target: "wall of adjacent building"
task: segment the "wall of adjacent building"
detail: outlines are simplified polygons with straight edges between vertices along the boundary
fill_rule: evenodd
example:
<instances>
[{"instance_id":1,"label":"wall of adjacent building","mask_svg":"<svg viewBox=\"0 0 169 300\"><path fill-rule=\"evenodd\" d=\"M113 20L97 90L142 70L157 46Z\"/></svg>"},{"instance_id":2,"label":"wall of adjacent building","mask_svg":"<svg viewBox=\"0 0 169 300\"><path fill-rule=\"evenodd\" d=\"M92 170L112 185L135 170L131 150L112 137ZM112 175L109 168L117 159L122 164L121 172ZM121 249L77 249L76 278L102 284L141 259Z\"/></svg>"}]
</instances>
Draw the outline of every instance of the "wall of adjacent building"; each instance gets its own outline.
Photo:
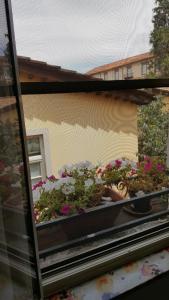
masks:
<instances>
[{"instance_id":1,"label":"wall of adjacent building","mask_svg":"<svg viewBox=\"0 0 169 300\"><path fill-rule=\"evenodd\" d=\"M96 78L100 78L108 80L115 80L115 73L114 75L115 70L114 69L110 69L110 70L103 72L102 72L92 75ZM141 67L141 62L138 62L131 64L132 68L133 76L133 78L142 78ZM125 66L117 68L119 71L119 80L121 80L125 79L125 75L127 74L127 68L128 67ZM105 79L105 75L106 73L106 77Z\"/></svg>"},{"instance_id":2,"label":"wall of adjacent building","mask_svg":"<svg viewBox=\"0 0 169 300\"><path fill-rule=\"evenodd\" d=\"M49 137L49 145L46 145L50 150L52 173L57 175L57 172L64 164L77 162L83 160L87 160L91 161L95 164L98 162L106 163L113 159L124 157L137 161L136 154L138 149L137 126L137 106L133 103L124 100L120 100L119 94L113 95L108 97L102 94L98 95L94 93L85 93L75 94L38 95L31 95L23 96L23 104L27 132L37 129L43 129L47 130Z\"/></svg>"}]
</instances>

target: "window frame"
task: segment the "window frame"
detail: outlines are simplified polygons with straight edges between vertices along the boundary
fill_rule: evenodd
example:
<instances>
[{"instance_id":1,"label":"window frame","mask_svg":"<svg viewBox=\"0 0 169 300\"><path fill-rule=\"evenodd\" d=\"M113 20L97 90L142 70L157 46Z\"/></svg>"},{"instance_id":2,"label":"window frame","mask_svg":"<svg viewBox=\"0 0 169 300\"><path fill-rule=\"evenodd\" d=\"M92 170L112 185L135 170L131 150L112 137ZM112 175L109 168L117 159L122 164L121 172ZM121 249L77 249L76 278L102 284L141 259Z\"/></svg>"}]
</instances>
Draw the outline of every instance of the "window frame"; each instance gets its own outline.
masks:
<instances>
[{"instance_id":1,"label":"window frame","mask_svg":"<svg viewBox=\"0 0 169 300\"><path fill-rule=\"evenodd\" d=\"M145 61L141 63L141 76L144 77L147 75L148 75L148 62ZM146 70L144 73L144 66Z\"/></svg>"},{"instance_id":2,"label":"window frame","mask_svg":"<svg viewBox=\"0 0 169 300\"><path fill-rule=\"evenodd\" d=\"M90 279L103 273L113 269L125 263L141 257L147 254L149 254L166 246L169 242L169 234L168 229L165 225L164 229L158 232L153 231L154 236L143 239L138 243L125 245L124 250L119 249L114 251L108 247L109 254L102 253L102 255L98 254L97 258L93 256L93 260L91 261L86 260L76 267L72 267L47 278L43 278L42 283L45 294L46 295L50 294L58 289L70 287L74 285ZM49 83L45 82L37 83L21 83L21 91L23 95L38 94L52 94L57 93L84 92L127 89L129 89L163 87L169 87L169 79L156 79L142 80L138 80L124 80L104 82L99 81L73 82L60 82L62 83L55 82ZM20 97L19 78L18 71L15 77L16 87L15 85L17 101L19 107L18 109L20 117L20 123L22 130L22 138L24 153L24 159L26 168L27 190L29 197L31 198L29 169L28 166L28 155L26 149L26 136L24 124L24 116ZM12 28L10 35L11 44L15 46L13 27L11 22L12 16L10 3L9 0L7 2L8 19L9 27ZM13 55L12 59L13 69L17 69L17 64L16 51L13 47ZM33 224L32 226L34 234L36 238L36 232ZM1 90L1 95L3 95L3 87ZM40 280L40 275L38 270L38 277ZM32 211L32 205L30 202L30 207ZM36 251L37 262L38 260L38 256ZM37 251L37 242L35 246ZM39 266L38 262L36 266ZM10 88L9 93L10 95Z\"/></svg>"},{"instance_id":3,"label":"window frame","mask_svg":"<svg viewBox=\"0 0 169 300\"><path fill-rule=\"evenodd\" d=\"M145 255L149 255L168 246L169 244L169 221L163 226L144 231L142 236L140 231L136 239L130 237L125 244L115 245L110 246L110 244L106 244L104 247L104 251L101 251L101 247L93 251L91 256L88 256L88 252L83 254L79 259L77 257L69 260L69 262L61 267L54 266L54 270L47 272L48 276L46 277L42 270L42 284L45 295L47 296L57 290L64 288L69 288L91 279L111 270L134 260L140 259ZM21 83L22 93L27 95L40 94L50 94L89 92L111 90L121 90L134 89L158 87L169 87L169 79L140 79L138 80L118 80L100 81L96 80L84 82L51 82ZM109 252L109 255L105 254Z\"/></svg>"},{"instance_id":4,"label":"window frame","mask_svg":"<svg viewBox=\"0 0 169 300\"><path fill-rule=\"evenodd\" d=\"M50 147L49 136L49 132L47 128L40 128L36 129L28 129L26 132L26 138L28 139L32 137L40 137L40 143L41 155L37 155L32 157L28 155L29 160L29 164L39 162L41 163L41 176L43 180L47 177L51 176L52 174L51 160Z\"/></svg>"},{"instance_id":5,"label":"window frame","mask_svg":"<svg viewBox=\"0 0 169 300\"><path fill-rule=\"evenodd\" d=\"M13 76L13 79L8 86L8 91L6 91L6 86L2 86L1 90L0 97L9 96L14 96L16 99L16 108L18 116L18 120L20 133L22 153L23 163L25 171L24 175L25 179L25 189L27 193L28 203L28 208L26 216L29 225L29 229L31 232L31 241L33 248L33 253L35 261L34 269L36 274L37 282L36 290L38 295L39 299L43 299L42 279L41 274L39 260L38 249L37 234L34 221L33 208L33 201L30 183L30 176L28 164L28 157L26 145L26 133L25 126L23 109L21 97L21 90L19 76L18 63L16 51L16 47L14 29L12 9L11 0L6 0L4 1L7 26L7 32L9 39L10 58L11 66L11 72ZM17 278L17 269L14 264L11 268L14 273Z\"/></svg>"}]
</instances>

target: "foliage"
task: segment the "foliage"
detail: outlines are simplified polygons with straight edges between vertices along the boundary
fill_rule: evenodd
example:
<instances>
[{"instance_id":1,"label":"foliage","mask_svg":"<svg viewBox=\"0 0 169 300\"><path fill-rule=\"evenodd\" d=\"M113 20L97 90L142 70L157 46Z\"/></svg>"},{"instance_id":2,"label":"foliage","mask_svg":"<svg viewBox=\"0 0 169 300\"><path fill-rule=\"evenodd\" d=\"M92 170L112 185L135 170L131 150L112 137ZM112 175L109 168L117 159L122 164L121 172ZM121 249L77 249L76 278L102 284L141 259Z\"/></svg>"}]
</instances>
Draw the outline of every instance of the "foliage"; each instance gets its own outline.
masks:
<instances>
[{"instance_id":1,"label":"foliage","mask_svg":"<svg viewBox=\"0 0 169 300\"><path fill-rule=\"evenodd\" d=\"M52 176L52 177L43 182L38 183L33 189L35 190L39 187L40 198L35 204L35 214L36 222L38 222L52 219L62 215L65 216L70 215L76 212L80 213L84 211L84 209L88 207L92 207L100 204L101 200L101 196L104 189L103 180L96 175L96 168L91 163L87 162L83 162L78 164L69 166L65 166L60 172L61 178L57 179Z\"/></svg>"},{"instance_id":2,"label":"foliage","mask_svg":"<svg viewBox=\"0 0 169 300\"><path fill-rule=\"evenodd\" d=\"M165 109L165 104L162 97L159 96L153 101L148 105L143 106L139 108L138 113L138 146L139 158L145 155L152 156L159 156L163 159L166 159L166 149L168 133L169 117L169 113Z\"/></svg>"},{"instance_id":3,"label":"foliage","mask_svg":"<svg viewBox=\"0 0 169 300\"><path fill-rule=\"evenodd\" d=\"M167 0L156 0L156 5L154 9L153 22L154 27L150 37L150 42L152 46L152 53L154 54L155 60L155 65L158 70L159 70L160 74L158 74L158 76L165 77L169 77L169 1Z\"/></svg>"},{"instance_id":4,"label":"foliage","mask_svg":"<svg viewBox=\"0 0 169 300\"><path fill-rule=\"evenodd\" d=\"M101 175L101 177L108 186L113 184L117 184L122 181L125 181L127 177L128 177L132 174L133 175L136 171L136 163L130 161L126 159L121 159L123 160L118 159L113 161L112 161L104 167L103 168L99 168L97 172Z\"/></svg>"},{"instance_id":5,"label":"foliage","mask_svg":"<svg viewBox=\"0 0 169 300\"><path fill-rule=\"evenodd\" d=\"M165 187L168 187L169 183L169 182L167 174L167 170L164 162L161 158L155 157L150 157L146 156L143 161L139 162L137 165L137 169L136 176L127 182L128 187L128 191L130 195L138 194L138 193L142 192L146 193L150 192L157 191Z\"/></svg>"},{"instance_id":6,"label":"foliage","mask_svg":"<svg viewBox=\"0 0 169 300\"><path fill-rule=\"evenodd\" d=\"M124 188L128 187L128 192L132 195L142 192L146 193L159 190L163 187L169 187L169 182L166 173L166 168L163 160L156 157L145 157L143 161L136 163L125 159L112 161L105 166L94 166L89 162L86 161L71 165L64 166L59 173L61 178L57 179L53 176L49 177L44 181L41 181L33 186L33 193L36 194L38 200L35 202L34 209L36 223L51 220L63 216L69 216L75 213L83 213L87 208L94 207L101 204L103 200L102 197L110 197L114 202L122 199L122 197L118 197L114 201L113 196L112 184L117 186L120 182ZM109 196L105 195L109 192Z\"/></svg>"}]
</instances>

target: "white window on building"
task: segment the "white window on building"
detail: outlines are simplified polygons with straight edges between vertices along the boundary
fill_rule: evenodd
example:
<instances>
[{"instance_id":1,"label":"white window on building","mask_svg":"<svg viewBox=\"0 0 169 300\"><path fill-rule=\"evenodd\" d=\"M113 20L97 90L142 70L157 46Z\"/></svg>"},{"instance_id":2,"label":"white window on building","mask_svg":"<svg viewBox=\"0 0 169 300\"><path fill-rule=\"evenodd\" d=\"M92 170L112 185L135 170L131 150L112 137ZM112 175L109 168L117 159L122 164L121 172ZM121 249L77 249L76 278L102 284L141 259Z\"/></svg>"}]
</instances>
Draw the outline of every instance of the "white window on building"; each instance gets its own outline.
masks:
<instances>
[{"instance_id":1,"label":"white window on building","mask_svg":"<svg viewBox=\"0 0 169 300\"><path fill-rule=\"evenodd\" d=\"M114 72L114 78L115 80L119 80L119 69L116 69Z\"/></svg>"},{"instance_id":2,"label":"white window on building","mask_svg":"<svg viewBox=\"0 0 169 300\"><path fill-rule=\"evenodd\" d=\"M104 80L108 80L108 72L105 72L104 75Z\"/></svg>"},{"instance_id":3,"label":"white window on building","mask_svg":"<svg viewBox=\"0 0 169 300\"><path fill-rule=\"evenodd\" d=\"M126 67L126 74L125 78L128 79L132 78L133 76L132 66L130 65Z\"/></svg>"},{"instance_id":4,"label":"white window on building","mask_svg":"<svg viewBox=\"0 0 169 300\"><path fill-rule=\"evenodd\" d=\"M143 62L142 64L141 62L141 75L144 76L148 74L148 63L147 62Z\"/></svg>"},{"instance_id":5,"label":"white window on building","mask_svg":"<svg viewBox=\"0 0 169 300\"><path fill-rule=\"evenodd\" d=\"M28 136L27 139L27 143L29 160L30 172L32 185L36 184L38 181L43 180L45 179L47 175L46 172L46 166L45 159L44 146L43 135L36 135L34 136Z\"/></svg>"}]
</instances>

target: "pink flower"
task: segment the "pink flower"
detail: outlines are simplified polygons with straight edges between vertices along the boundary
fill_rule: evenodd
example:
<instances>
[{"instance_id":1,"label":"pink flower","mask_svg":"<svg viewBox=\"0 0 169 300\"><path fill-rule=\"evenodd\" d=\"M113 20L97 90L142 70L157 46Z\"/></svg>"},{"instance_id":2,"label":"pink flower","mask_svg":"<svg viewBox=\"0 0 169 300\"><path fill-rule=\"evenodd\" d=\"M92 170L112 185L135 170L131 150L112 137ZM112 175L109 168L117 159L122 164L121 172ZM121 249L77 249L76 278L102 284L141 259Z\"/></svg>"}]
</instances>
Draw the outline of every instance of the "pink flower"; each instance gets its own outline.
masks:
<instances>
[{"instance_id":1,"label":"pink flower","mask_svg":"<svg viewBox=\"0 0 169 300\"><path fill-rule=\"evenodd\" d=\"M120 160L115 160L115 166L118 168L120 168L122 163L122 161Z\"/></svg>"},{"instance_id":2,"label":"pink flower","mask_svg":"<svg viewBox=\"0 0 169 300\"><path fill-rule=\"evenodd\" d=\"M131 174L130 172L131 176L136 174L136 172L137 174L136 169L132 168L131 170Z\"/></svg>"},{"instance_id":3,"label":"pink flower","mask_svg":"<svg viewBox=\"0 0 169 300\"><path fill-rule=\"evenodd\" d=\"M110 163L106 165L106 169L108 170L111 170L112 168L112 164Z\"/></svg>"},{"instance_id":4,"label":"pink flower","mask_svg":"<svg viewBox=\"0 0 169 300\"><path fill-rule=\"evenodd\" d=\"M159 172L163 172L165 169L164 165L163 165L159 163L157 165L157 169Z\"/></svg>"},{"instance_id":5,"label":"pink flower","mask_svg":"<svg viewBox=\"0 0 169 300\"><path fill-rule=\"evenodd\" d=\"M67 214L68 216L71 210L71 206L69 204L65 204L60 210L60 214L61 212L62 214L67 216Z\"/></svg>"},{"instance_id":6,"label":"pink flower","mask_svg":"<svg viewBox=\"0 0 169 300\"><path fill-rule=\"evenodd\" d=\"M97 174L101 174L102 172L102 168L98 168L96 172Z\"/></svg>"},{"instance_id":7,"label":"pink flower","mask_svg":"<svg viewBox=\"0 0 169 300\"><path fill-rule=\"evenodd\" d=\"M55 181L56 179L57 178L53 175L52 175L47 178L51 181Z\"/></svg>"},{"instance_id":8,"label":"pink flower","mask_svg":"<svg viewBox=\"0 0 169 300\"><path fill-rule=\"evenodd\" d=\"M39 181L39 182L34 185L33 185L32 189L33 191L40 187L41 187L47 182L45 181Z\"/></svg>"},{"instance_id":9,"label":"pink flower","mask_svg":"<svg viewBox=\"0 0 169 300\"><path fill-rule=\"evenodd\" d=\"M144 161L150 162L150 157L148 156L144 156Z\"/></svg>"},{"instance_id":10,"label":"pink flower","mask_svg":"<svg viewBox=\"0 0 169 300\"><path fill-rule=\"evenodd\" d=\"M68 176L66 172L64 172L61 174L61 178L64 178Z\"/></svg>"},{"instance_id":11,"label":"pink flower","mask_svg":"<svg viewBox=\"0 0 169 300\"><path fill-rule=\"evenodd\" d=\"M152 167L152 163L153 162L149 161L144 165L144 171L147 172L151 171Z\"/></svg>"}]
</instances>

